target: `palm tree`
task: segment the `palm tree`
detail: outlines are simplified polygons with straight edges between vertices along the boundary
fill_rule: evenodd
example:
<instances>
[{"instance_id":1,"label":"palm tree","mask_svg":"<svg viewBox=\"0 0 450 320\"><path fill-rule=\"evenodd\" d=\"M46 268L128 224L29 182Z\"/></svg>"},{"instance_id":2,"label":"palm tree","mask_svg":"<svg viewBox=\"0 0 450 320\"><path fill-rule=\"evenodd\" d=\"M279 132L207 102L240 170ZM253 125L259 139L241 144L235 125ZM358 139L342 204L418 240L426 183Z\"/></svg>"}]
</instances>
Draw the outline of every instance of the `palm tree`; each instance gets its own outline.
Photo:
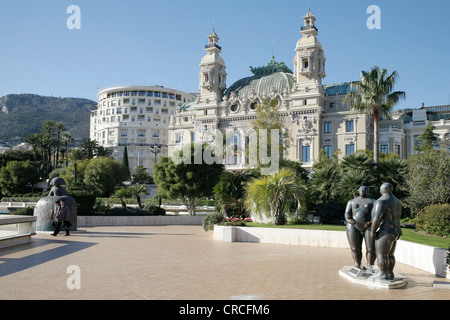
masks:
<instances>
[{"instance_id":1,"label":"palm tree","mask_svg":"<svg viewBox=\"0 0 450 320\"><path fill-rule=\"evenodd\" d=\"M98 145L95 150L95 155L98 157L112 157L113 154L113 150L105 148L105 147Z\"/></svg>"},{"instance_id":2,"label":"palm tree","mask_svg":"<svg viewBox=\"0 0 450 320\"><path fill-rule=\"evenodd\" d=\"M80 147L83 151L85 154L87 159L92 159L94 156L95 152L98 147L98 143L96 140L92 140L88 138L89 139L83 139L81 142Z\"/></svg>"},{"instance_id":3,"label":"palm tree","mask_svg":"<svg viewBox=\"0 0 450 320\"><path fill-rule=\"evenodd\" d=\"M276 174L264 176L258 179L254 179L247 185L245 199L245 203L246 209L250 212L254 212L260 215L264 214L270 216L272 220L272 224L277 225L284 224L286 217L292 214L291 207L296 206L296 212L299 213L304 207L306 189L304 181L297 176L291 169L285 167L280 169Z\"/></svg>"},{"instance_id":4,"label":"palm tree","mask_svg":"<svg viewBox=\"0 0 450 320\"><path fill-rule=\"evenodd\" d=\"M308 182L310 192L312 201L316 204L322 203L326 203L333 200L337 200L339 196L339 192L337 188L338 183L341 177L339 168L337 163L330 163L322 165L315 170Z\"/></svg>"},{"instance_id":5,"label":"palm tree","mask_svg":"<svg viewBox=\"0 0 450 320\"><path fill-rule=\"evenodd\" d=\"M69 157L70 161L72 161L74 165L74 182L77 182L77 161L85 159L85 155L83 151L79 149L73 149L71 150L71 154Z\"/></svg>"},{"instance_id":6,"label":"palm tree","mask_svg":"<svg viewBox=\"0 0 450 320\"><path fill-rule=\"evenodd\" d=\"M245 185L253 175L251 171L247 170L236 170L232 171L226 171L222 172L219 182L213 188L215 198L221 206L222 213L228 216L237 215L245 215L244 200Z\"/></svg>"},{"instance_id":7,"label":"palm tree","mask_svg":"<svg viewBox=\"0 0 450 320\"><path fill-rule=\"evenodd\" d=\"M54 160L55 168L59 162L60 149L61 137L63 131L67 130L64 124L60 122L56 122L54 125L54 127L56 131L57 136L56 141L56 156Z\"/></svg>"},{"instance_id":8,"label":"palm tree","mask_svg":"<svg viewBox=\"0 0 450 320\"><path fill-rule=\"evenodd\" d=\"M356 90L348 93L344 99L344 101L350 100L352 104L351 109L373 114L374 122L374 160L377 165L379 162L379 116L389 117L389 113L393 107L400 99L405 97L405 92L401 91L392 92L398 76L397 71L393 71L388 77L386 69L380 69L376 66L370 71L361 71L361 81L353 83Z\"/></svg>"},{"instance_id":9,"label":"palm tree","mask_svg":"<svg viewBox=\"0 0 450 320\"><path fill-rule=\"evenodd\" d=\"M68 151L68 145L74 142L74 138L72 136L69 132L64 132L61 134L61 138L63 143L65 147L65 158L66 168L68 165L68 157L67 159Z\"/></svg>"}]
</instances>

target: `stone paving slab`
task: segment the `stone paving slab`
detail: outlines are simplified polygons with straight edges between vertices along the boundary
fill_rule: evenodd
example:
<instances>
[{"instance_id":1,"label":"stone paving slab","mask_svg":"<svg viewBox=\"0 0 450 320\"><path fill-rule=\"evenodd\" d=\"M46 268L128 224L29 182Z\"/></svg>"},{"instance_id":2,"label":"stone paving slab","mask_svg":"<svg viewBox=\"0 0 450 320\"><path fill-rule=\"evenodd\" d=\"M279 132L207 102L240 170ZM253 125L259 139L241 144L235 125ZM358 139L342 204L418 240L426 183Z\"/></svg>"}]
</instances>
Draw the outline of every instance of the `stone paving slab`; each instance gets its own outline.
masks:
<instances>
[{"instance_id":1,"label":"stone paving slab","mask_svg":"<svg viewBox=\"0 0 450 320\"><path fill-rule=\"evenodd\" d=\"M339 275L340 268L352 262L351 254L347 249L234 242L230 243L214 240L212 232L205 232L201 226L122 226L118 227L89 227L66 238L63 232L56 237L43 233L35 235L30 243L0 250L0 300L62 299L67 300L262 300L328 300L345 299L370 300L450 300L450 290L433 287L435 281L448 282L446 278L441 278L415 268L398 263L395 270L406 278L409 283L404 288L392 290L368 288L351 282ZM81 288L68 288L68 279L70 286L79 283ZM73 280L79 273L79 282Z\"/></svg>"}]
</instances>

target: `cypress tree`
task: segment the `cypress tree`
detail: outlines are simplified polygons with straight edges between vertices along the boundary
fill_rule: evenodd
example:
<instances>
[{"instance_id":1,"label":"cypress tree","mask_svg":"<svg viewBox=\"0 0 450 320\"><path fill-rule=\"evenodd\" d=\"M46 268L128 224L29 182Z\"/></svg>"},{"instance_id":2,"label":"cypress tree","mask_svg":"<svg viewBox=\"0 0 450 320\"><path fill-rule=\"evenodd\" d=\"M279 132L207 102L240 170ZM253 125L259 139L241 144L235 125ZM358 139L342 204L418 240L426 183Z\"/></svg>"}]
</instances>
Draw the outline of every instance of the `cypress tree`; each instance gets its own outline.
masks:
<instances>
[{"instance_id":1,"label":"cypress tree","mask_svg":"<svg viewBox=\"0 0 450 320\"><path fill-rule=\"evenodd\" d=\"M125 171L127 178L130 178L131 176L130 172L129 167L128 157L127 146L124 146L124 149L122 161L122 165Z\"/></svg>"}]
</instances>

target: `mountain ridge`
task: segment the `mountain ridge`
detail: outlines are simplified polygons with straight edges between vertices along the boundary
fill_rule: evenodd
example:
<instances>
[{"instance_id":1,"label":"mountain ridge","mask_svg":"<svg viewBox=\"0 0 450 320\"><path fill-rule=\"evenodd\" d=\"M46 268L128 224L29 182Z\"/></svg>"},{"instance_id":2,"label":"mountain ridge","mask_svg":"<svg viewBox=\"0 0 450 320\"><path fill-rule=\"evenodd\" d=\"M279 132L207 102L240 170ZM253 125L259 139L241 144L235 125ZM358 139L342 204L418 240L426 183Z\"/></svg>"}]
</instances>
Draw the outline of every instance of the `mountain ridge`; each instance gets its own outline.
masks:
<instances>
[{"instance_id":1,"label":"mountain ridge","mask_svg":"<svg viewBox=\"0 0 450 320\"><path fill-rule=\"evenodd\" d=\"M89 137L90 115L90 111L97 109L97 102L86 98L45 96L34 94L22 93L20 94L10 94L0 97L0 144L4 144L9 145L19 143L24 141L25 136L40 131L42 127L42 123L47 120L51 120L63 123L76 141Z\"/></svg>"}]
</instances>

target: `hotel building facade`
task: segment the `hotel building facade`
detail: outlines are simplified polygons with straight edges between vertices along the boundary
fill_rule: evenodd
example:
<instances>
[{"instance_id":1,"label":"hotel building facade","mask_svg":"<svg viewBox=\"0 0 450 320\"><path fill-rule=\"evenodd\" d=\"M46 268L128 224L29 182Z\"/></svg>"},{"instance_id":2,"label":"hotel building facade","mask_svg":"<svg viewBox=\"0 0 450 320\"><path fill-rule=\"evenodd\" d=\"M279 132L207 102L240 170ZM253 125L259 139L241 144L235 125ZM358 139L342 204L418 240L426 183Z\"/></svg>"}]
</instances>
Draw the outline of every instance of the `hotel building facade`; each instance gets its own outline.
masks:
<instances>
[{"instance_id":1,"label":"hotel building facade","mask_svg":"<svg viewBox=\"0 0 450 320\"><path fill-rule=\"evenodd\" d=\"M143 166L151 172L154 162L161 156L167 156L168 134L167 130L170 116L174 114L179 107L188 101L194 100L194 95L184 92L159 86L118 86L101 90L98 94L98 109L91 112L90 123L90 139L95 140L102 146L113 151L113 157L121 162L125 147L127 147L129 166L132 173L137 166Z\"/></svg>"}]
</instances>

